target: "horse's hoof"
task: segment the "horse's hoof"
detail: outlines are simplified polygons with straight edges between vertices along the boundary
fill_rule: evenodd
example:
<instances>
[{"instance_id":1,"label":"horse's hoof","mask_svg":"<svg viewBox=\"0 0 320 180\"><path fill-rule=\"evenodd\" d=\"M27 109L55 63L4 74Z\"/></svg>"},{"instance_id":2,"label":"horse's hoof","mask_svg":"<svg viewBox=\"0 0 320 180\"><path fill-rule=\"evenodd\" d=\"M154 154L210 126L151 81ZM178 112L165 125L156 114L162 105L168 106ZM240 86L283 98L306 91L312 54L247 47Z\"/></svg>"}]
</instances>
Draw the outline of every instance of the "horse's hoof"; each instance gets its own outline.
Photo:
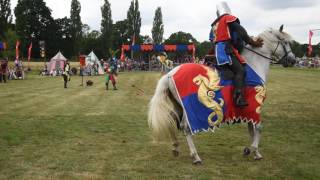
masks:
<instances>
[{"instance_id":1,"label":"horse's hoof","mask_svg":"<svg viewBox=\"0 0 320 180\"><path fill-rule=\"evenodd\" d=\"M250 149L251 148L245 147L243 151L243 155L246 156L250 155L251 151Z\"/></svg>"},{"instance_id":2,"label":"horse's hoof","mask_svg":"<svg viewBox=\"0 0 320 180\"><path fill-rule=\"evenodd\" d=\"M258 161L263 159L263 157L261 156L256 156L255 155L254 160Z\"/></svg>"},{"instance_id":3,"label":"horse's hoof","mask_svg":"<svg viewBox=\"0 0 320 180\"><path fill-rule=\"evenodd\" d=\"M180 153L180 152L176 150L172 150L173 155L174 157L178 157Z\"/></svg>"},{"instance_id":4,"label":"horse's hoof","mask_svg":"<svg viewBox=\"0 0 320 180\"><path fill-rule=\"evenodd\" d=\"M193 165L199 166L197 165L202 165L202 161L201 160L197 160L193 162Z\"/></svg>"}]
</instances>

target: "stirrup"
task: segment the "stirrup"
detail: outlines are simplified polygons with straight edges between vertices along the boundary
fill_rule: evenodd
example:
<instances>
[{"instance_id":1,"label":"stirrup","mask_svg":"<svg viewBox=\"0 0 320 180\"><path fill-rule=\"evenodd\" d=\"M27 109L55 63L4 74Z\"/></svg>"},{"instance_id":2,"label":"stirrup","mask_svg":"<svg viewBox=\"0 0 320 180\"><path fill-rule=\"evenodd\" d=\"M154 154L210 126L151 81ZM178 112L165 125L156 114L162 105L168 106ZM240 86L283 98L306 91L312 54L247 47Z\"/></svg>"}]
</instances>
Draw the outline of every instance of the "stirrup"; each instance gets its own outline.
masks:
<instances>
[{"instance_id":1,"label":"stirrup","mask_svg":"<svg viewBox=\"0 0 320 180\"><path fill-rule=\"evenodd\" d=\"M242 97L240 96L242 95L238 96L235 100L235 105L238 107L245 107L249 105L247 101Z\"/></svg>"},{"instance_id":2,"label":"stirrup","mask_svg":"<svg viewBox=\"0 0 320 180\"><path fill-rule=\"evenodd\" d=\"M234 97L234 102L235 106L240 107L245 107L249 105L248 103L241 93L237 93Z\"/></svg>"}]
</instances>

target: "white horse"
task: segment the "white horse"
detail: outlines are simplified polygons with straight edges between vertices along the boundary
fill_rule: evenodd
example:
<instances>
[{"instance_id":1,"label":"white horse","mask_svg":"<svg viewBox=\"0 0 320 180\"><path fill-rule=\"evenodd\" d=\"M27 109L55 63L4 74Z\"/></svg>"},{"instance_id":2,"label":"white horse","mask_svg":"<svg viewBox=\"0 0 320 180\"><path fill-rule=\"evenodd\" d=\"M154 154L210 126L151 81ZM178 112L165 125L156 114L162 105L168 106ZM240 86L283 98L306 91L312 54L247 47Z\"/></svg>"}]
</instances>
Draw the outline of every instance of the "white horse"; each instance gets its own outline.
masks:
<instances>
[{"instance_id":1,"label":"white horse","mask_svg":"<svg viewBox=\"0 0 320 180\"><path fill-rule=\"evenodd\" d=\"M194 132L191 132L186 113L184 109L173 80L173 76L179 69L182 65L180 65L169 72L160 79L157 85L155 93L150 102L149 108L148 121L150 127L156 140L166 137L171 139L173 143L173 154L178 157L179 153L179 143L177 139L177 133L179 130L183 131L186 137L193 161L194 164L201 164L201 160L196 149L191 136ZM273 60L286 66L290 60L292 62L295 57L290 48L291 36L283 31L283 26L281 26L279 30L270 29L263 32L258 36L264 40L264 45L260 48L254 48L250 46L246 46L241 55L247 60L247 65L251 67L256 72L259 74L264 83L266 82L269 71L270 61ZM252 144L251 144L250 148L244 148L244 155L249 155L252 150L254 153L254 159L258 160L263 158L258 149L261 133L261 122L255 123L248 121L248 129ZM194 66L199 66L201 65L194 64Z\"/></svg>"}]
</instances>

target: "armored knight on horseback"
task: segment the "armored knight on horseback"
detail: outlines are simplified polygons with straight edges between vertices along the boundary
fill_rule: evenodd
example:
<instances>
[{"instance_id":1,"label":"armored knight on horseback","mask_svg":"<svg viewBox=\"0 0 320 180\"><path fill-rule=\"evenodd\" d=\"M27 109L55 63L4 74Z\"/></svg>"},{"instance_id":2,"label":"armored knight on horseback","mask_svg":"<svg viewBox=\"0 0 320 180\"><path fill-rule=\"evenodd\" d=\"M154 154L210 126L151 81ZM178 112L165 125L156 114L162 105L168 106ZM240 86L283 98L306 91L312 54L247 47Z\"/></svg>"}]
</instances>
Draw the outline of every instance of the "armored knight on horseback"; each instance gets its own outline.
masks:
<instances>
[{"instance_id":1,"label":"armored knight on horseback","mask_svg":"<svg viewBox=\"0 0 320 180\"><path fill-rule=\"evenodd\" d=\"M217 62L218 67L222 69L227 69L232 71L233 75L234 88L233 97L235 105L239 107L247 106L248 104L244 96L243 90L245 86L244 82L245 78L245 69L246 61L240 54L244 46L244 42L254 47L261 47L263 44L263 40L258 38L259 39L255 40L248 36L246 30L240 25L240 21L236 16L231 15L231 11L226 2L221 2L217 4L217 19L211 24L212 28L210 34L210 39L213 44L214 48L214 52Z\"/></svg>"}]
</instances>

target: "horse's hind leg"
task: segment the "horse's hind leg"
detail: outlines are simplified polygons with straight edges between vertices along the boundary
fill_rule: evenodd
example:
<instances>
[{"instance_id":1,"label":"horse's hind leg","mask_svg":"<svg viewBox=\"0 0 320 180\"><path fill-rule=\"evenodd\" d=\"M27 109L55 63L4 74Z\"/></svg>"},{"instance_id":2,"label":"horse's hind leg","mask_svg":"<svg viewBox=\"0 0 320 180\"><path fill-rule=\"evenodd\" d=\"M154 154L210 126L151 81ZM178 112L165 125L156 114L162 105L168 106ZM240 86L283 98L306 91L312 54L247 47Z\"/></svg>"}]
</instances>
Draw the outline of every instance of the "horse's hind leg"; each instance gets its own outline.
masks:
<instances>
[{"instance_id":1,"label":"horse's hind leg","mask_svg":"<svg viewBox=\"0 0 320 180\"><path fill-rule=\"evenodd\" d=\"M198 154L195 146L192 139L191 134L189 130L185 130L185 134L190 151L191 155L191 156L193 159L193 164L198 165L200 165L202 162Z\"/></svg>"},{"instance_id":2,"label":"horse's hind leg","mask_svg":"<svg viewBox=\"0 0 320 180\"><path fill-rule=\"evenodd\" d=\"M251 147L252 147L255 154L254 158L255 160L259 160L263 158L259 151L258 152L258 148L261 137L262 126L260 122L259 124L255 124L253 127L254 131L253 141Z\"/></svg>"},{"instance_id":3,"label":"horse's hind leg","mask_svg":"<svg viewBox=\"0 0 320 180\"><path fill-rule=\"evenodd\" d=\"M173 149L172 150L173 156L178 157L180 153L179 147L179 143L178 138L176 133L172 132L171 135Z\"/></svg>"},{"instance_id":4,"label":"horse's hind leg","mask_svg":"<svg viewBox=\"0 0 320 180\"><path fill-rule=\"evenodd\" d=\"M175 157L178 157L180 153L179 147L179 143L177 137L173 138L173 145L172 143L173 147L172 152Z\"/></svg>"}]
</instances>

